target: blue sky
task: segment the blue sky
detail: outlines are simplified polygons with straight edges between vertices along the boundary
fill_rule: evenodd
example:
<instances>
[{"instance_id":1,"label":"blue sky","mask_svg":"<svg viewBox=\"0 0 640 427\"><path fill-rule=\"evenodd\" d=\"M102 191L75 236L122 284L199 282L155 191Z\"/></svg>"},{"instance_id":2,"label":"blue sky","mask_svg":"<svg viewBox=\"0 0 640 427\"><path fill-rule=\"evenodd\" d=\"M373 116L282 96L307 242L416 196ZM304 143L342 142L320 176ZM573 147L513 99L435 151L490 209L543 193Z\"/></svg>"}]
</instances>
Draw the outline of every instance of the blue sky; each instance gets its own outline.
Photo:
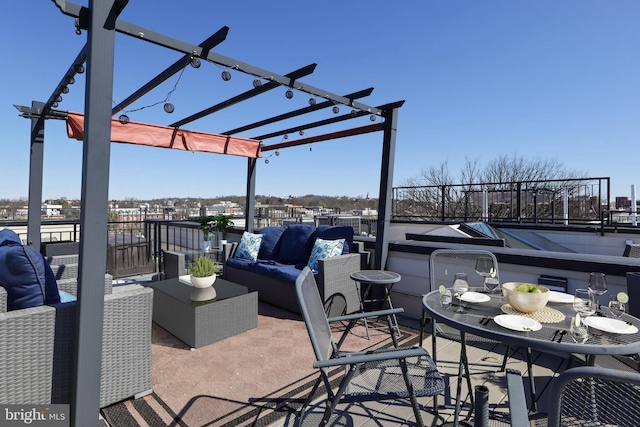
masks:
<instances>
[{"instance_id":1,"label":"blue sky","mask_svg":"<svg viewBox=\"0 0 640 427\"><path fill-rule=\"evenodd\" d=\"M596 177L612 177L612 196L629 195L631 184L639 184L640 88L640 3L636 0L542 0L516 1L472 0L348 1L296 2L131 0L121 15L121 19L196 45L225 25L231 27L227 39L214 51L282 75L314 62L319 66L304 82L340 95L374 86L374 93L361 101L372 107L405 99L399 115L394 181L397 186L446 160L455 173L468 157L483 164L500 154L561 160L567 168ZM86 41L86 33L76 36L72 19L61 14L51 0L10 2L1 29L5 89L0 105L2 166L0 170L0 198L28 197L29 121L19 117L12 104L30 105L32 100L46 101ZM111 144L110 198L211 197L245 194L246 162L244 158ZM372 134L288 149L258 163L256 193L280 196L310 194L360 196L378 193L382 134ZM253 78L234 71L230 82L221 81L221 68L206 62L200 69L186 68L171 98L176 110L169 116L160 105L129 113L131 120L167 125L251 88ZM177 53L117 34L113 103L118 103L181 56ZM63 122L47 121L43 197L80 197L82 143L67 139ZM283 87L242 106L235 106L184 127L190 129L216 133L308 105L308 95L298 92L288 101ZM58 108L73 111L83 111L84 83L77 81ZM130 107L134 109L163 100L176 83L177 75ZM325 110L311 118L316 121L334 116ZM354 126L370 124L368 118L351 122ZM261 129L240 136L253 137L265 131ZM293 124L287 122L266 130L277 130ZM309 136L324 133L316 129L307 131ZM264 144L278 143L281 139L269 139Z\"/></svg>"}]
</instances>

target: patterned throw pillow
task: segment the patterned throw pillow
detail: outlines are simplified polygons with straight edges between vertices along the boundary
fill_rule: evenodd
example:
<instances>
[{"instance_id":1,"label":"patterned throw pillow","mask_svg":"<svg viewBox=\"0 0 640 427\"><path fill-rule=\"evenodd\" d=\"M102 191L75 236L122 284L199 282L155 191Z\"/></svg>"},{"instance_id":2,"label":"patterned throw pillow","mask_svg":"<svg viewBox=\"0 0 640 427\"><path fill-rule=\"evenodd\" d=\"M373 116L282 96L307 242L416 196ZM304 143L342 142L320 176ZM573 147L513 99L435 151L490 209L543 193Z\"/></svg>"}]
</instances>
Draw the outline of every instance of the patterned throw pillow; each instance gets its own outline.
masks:
<instances>
[{"instance_id":1,"label":"patterned throw pillow","mask_svg":"<svg viewBox=\"0 0 640 427\"><path fill-rule=\"evenodd\" d=\"M325 240L317 238L314 244L308 263L309 268L314 271L318 271L318 260L341 255L343 250L345 239L329 240Z\"/></svg>"},{"instance_id":2,"label":"patterned throw pillow","mask_svg":"<svg viewBox=\"0 0 640 427\"><path fill-rule=\"evenodd\" d=\"M247 259L256 262L262 240L262 234L253 234L245 231L243 234L235 255L236 258L240 258Z\"/></svg>"}]
</instances>

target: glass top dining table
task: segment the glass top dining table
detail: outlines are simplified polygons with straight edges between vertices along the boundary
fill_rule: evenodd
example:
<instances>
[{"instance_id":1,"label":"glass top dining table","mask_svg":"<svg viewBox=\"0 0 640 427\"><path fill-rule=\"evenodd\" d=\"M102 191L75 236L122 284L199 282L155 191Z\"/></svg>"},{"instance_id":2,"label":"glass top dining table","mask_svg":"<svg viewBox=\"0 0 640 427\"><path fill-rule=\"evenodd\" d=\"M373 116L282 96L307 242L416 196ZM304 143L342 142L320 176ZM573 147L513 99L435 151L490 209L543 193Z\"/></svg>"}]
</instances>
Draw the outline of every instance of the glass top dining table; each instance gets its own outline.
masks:
<instances>
[{"instance_id":1,"label":"glass top dining table","mask_svg":"<svg viewBox=\"0 0 640 427\"><path fill-rule=\"evenodd\" d=\"M590 327L588 340L584 343L574 343L569 331L575 312L571 303L561 303L549 302L543 311L529 314L520 313L521 315L538 321L542 328L525 328L517 330L502 326L494 320L497 316L505 314L515 314L500 292L488 293L478 289L468 289L483 295L475 299L479 302L461 302L454 297L454 304L444 309L440 301L440 293L436 290L423 296L422 303L428 315L433 321L432 328L435 334L435 323L441 322L460 331L463 346L458 377L458 390L456 394L456 402L455 425L457 423L460 406L460 386L463 373L463 366L466 362L465 334L471 334L504 343L506 345L524 347L528 349L529 383L533 408L535 408L535 389L529 356L531 348L544 352L586 355L587 364L594 364L597 355L627 355L640 353L640 319L625 313L617 319L626 323L630 327L625 331L634 333L615 333L603 331ZM608 308L604 307L602 310L603 318L616 316L607 316ZM464 312L457 312L459 302L463 304Z\"/></svg>"},{"instance_id":2,"label":"glass top dining table","mask_svg":"<svg viewBox=\"0 0 640 427\"><path fill-rule=\"evenodd\" d=\"M572 304L548 302L544 313L537 312L532 314L516 313L539 321L542 327L538 330L514 330L499 325L494 319L498 315L514 313L509 306L501 293L485 293L490 299L484 302L463 302L464 313L457 313L457 299L447 310L441 306L439 291L433 291L423 296L423 305L432 318L463 332L480 336L514 346L532 347L542 351L550 351L570 354L574 353L588 355L624 355L640 353L640 332L630 333L615 333L602 331L589 327L590 337L585 343L575 343L571 338L569 333L571 322L575 314ZM624 313L618 319L640 329L640 319ZM608 316L608 308L603 307L604 316L614 318L615 316Z\"/></svg>"}]
</instances>

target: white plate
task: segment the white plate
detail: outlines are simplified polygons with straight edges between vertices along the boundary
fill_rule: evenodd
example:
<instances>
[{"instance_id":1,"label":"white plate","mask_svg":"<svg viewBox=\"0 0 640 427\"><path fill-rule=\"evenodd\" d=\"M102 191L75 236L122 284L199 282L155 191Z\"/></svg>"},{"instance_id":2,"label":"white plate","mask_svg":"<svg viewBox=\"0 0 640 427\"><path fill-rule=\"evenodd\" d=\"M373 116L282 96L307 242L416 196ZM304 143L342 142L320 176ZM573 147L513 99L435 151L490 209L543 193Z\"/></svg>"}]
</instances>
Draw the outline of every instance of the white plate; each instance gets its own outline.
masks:
<instances>
[{"instance_id":1,"label":"white plate","mask_svg":"<svg viewBox=\"0 0 640 427\"><path fill-rule=\"evenodd\" d=\"M477 292L469 291L471 292L466 292L461 295L460 299L465 302L476 303L480 303L490 301L491 298L488 295Z\"/></svg>"},{"instance_id":2,"label":"white plate","mask_svg":"<svg viewBox=\"0 0 640 427\"><path fill-rule=\"evenodd\" d=\"M548 302L557 303L573 303L574 299L574 295L569 294L555 291L549 291L549 298Z\"/></svg>"},{"instance_id":3,"label":"white plate","mask_svg":"<svg viewBox=\"0 0 640 427\"><path fill-rule=\"evenodd\" d=\"M596 316L589 316L584 319L584 323L589 327L593 327L602 331L606 332L622 334L633 334L638 332L638 328L636 326L627 324L626 322L616 319L609 318Z\"/></svg>"},{"instance_id":4,"label":"white plate","mask_svg":"<svg viewBox=\"0 0 640 427\"><path fill-rule=\"evenodd\" d=\"M541 329L542 325L538 322L536 320L521 316L515 315L499 315L494 317L494 321L499 325L506 328L513 330L520 331L537 331Z\"/></svg>"}]
</instances>

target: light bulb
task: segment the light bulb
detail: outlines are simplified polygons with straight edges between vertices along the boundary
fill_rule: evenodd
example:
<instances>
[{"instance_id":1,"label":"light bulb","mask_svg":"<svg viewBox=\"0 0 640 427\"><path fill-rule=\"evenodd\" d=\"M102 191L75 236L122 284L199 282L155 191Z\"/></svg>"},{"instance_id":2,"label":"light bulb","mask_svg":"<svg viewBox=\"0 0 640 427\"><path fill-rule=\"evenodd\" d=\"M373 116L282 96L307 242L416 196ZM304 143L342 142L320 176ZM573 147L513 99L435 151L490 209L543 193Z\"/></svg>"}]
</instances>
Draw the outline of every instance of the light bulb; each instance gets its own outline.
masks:
<instances>
[{"instance_id":1,"label":"light bulb","mask_svg":"<svg viewBox=\"0 0 640 427\"><path fill-rule=\"evenodd\" d=\"M269 163L269 159L265 159L265 164L268 164Z\"/></svg>"},{"instance_id":2,"label":"light bulb","mask_svg":"<svg viewBox=\"0 0 640 427\"><path fill-rule=\"evenodd\" d=\"M118 119L121 124L125 125L129 123L129 117L125 114L121 114Z\"/></svg>"},{"instance_id":3,"label":"light bulb","mask_svg":"<svg viewBox=\"0 0 640 427\"><path fill-rule=\"evenodd\" d=\"M292 99L294 95L293 91L290 89L288 89L285 94L286 98L288 99Z\"/></svg>"},{"instance_id":4,"label":"light bulb","mask_svg":"<svg viewBox=\"0 0 640 427\"><path fill-rule=\"evenodd\" d=\"M254 79L253 83L253 87L256 88L260 87L262 83L261 80L256 78L257 79Z\"/></svg>"},{"instance_id":5,"label":"light bulb","mask_svg":"<svg viewBox=\"0 0 640 427\"><path fill-rule=\"evenodd\" d=\"M312 97L312 98L309 99L309 105L312 106L316 105L316 99Z\"/></svg>"},{"instance_id":6,"label":"light bulb","mask_svg":"<svg viewBox=\"0 0 640 427\"><path fill-rule=\"evenodd\" d=\"M371 116L370 114L370 121L374 122L374 120L375 122L377 118L376 117L373 113Z\"/></svg>"},{"instance_id":7,"label":"light bulb","mask_svg":"<svg viewBox=\"0 0 640 427\"><path fill-rule=\"evenodd\" d=\"M276 150L275 153L276 156L279 156L280 155L279 151Z\"/></svg>"},{"instance_id":8,"label":"light bulb","mask_svg":"<svg viewBox=\"0 0 640 427\"><path fill-rule=\"evenodd\" d=\"M228 70L224 70L221 75L222 79L225 81L229 81L231 79L231 75L229 71Z\"/></svg>"},{"instance_id":9,"label":"light bulb","mask_svg":"<svg viewBox=\"0 0 640 427\"><path fill-rule=\"evenodd\" d=\"M57 103L59 102L53 102L52 105L53 108L57 108L59 104Z\"/></svg>"},{"instance_id":10,"label":"light bulb","mask_svg":"<svg viewBox=\"0 0 640 427\"><path fill-rule=\"evenodd\" d=\"M286 140L288 139L288 134L284 134L286 135L283 135L283 139Z\"/></svg>"},{"instance_id":11,"label":"light bulb","mask_svg":"<svg viewBox=\"0 0 640 427\"><path fill-rule=\"evenodd\" d=\"M303 136L304 134L304 130L300 130L299 133L300 136Z\"/></svg>"},{"instance_id":12,"label":"light bulb","mask_svg":"<svg viewBox=\"0 0 640 427\"><path fill-rule=\"evenodd\" d=\"M63 98L59 95L58 95L55 100L55 101L59 103L60 102L62 102Z\"/></svg>"},{"instance_id":13,"label":"light bulb","mask_svg":"<svg viewBox=\"0 0 640 427\"><path fill-rule=\"evenodd\" d=\"M352 117L355 117L357 115L357 111L354 109L352 109L350 114L351 114Z\"/></svg>"},{"instance_id":14,"label":"light bulb","mask_svg":"<svg viewBox=\"0 0 640 427\"><path fill-rule=\"evenodd\" d=\"M196 57L192 57L190 61L190 65L195 69L200 68L201 64L201 63L200 59Z\"/></svg>"},{"instance_id":15,"label":"light bulb","mask_svg":"<svg viewBox=\"0 0 640 427\"><path fill-rule=\"evenodd\" d=\"M63 86L61 90L62 92L62 93L66 94L69 93L69 88L67 86Z\"/></svg>"},{"instance_id":16,"label":"light bulb","mask_svg":"<svg viewBox=\"0 0 640 427\"><path fill-rule=\"evenodd\" d=\"M76 64L74 67L74 69L77 74L81 74L84 73L85 69L83 65L81 64Z\"/></svg>"},{"instance_id":17,"label":"light bulb","mask_svg":"<svg viewBox=\"0 0 640 427\"><path fill-rule=\"evenodd\" d=\"M168 102L164 104L164 111L169 114L174 112L175 108L173 104L169 102Z\"/></svg>"},{"instance_id":18,"label":"light bulb","mask_svg":"<svg viewBox=\"0 0 640 427\"><path fill-rule=\"evenodd\" d=\"M333 113L338 114L339 112L339 108L337 105L332 108Z\"/></svg>"},{"instance_id":19,"label":"light bulb","mask_svg":"<svg viewBox=\"0 0 640 427\"><path fill-rule=\"evenodd\" d=\"M75 78L72 76L67 76L65 79L66 83L70 85L75 83Z\"/></svg>"}]
</instances>

